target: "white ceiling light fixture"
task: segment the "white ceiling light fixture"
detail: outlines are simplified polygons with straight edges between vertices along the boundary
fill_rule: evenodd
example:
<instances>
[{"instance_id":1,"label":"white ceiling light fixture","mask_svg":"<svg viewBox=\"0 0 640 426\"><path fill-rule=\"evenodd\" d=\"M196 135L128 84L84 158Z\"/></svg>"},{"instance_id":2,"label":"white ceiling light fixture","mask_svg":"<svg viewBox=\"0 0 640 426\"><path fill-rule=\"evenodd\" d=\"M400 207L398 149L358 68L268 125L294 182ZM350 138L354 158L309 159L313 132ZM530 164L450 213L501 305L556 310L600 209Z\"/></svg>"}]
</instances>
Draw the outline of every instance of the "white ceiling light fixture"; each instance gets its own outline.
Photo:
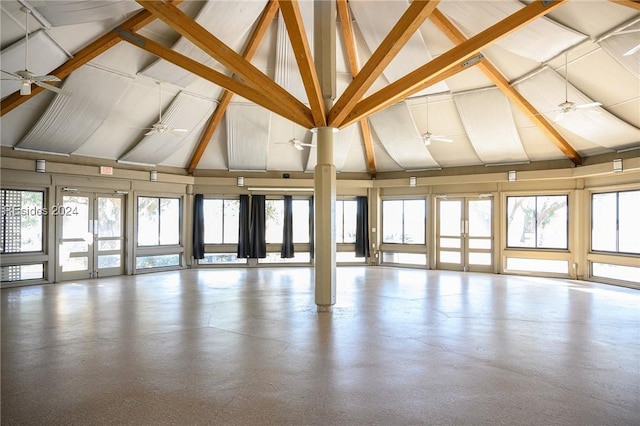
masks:
<instances>
[{"instance_id":1,"label":"white ceiling light fixture","mask_svg":"<svg viewBox=\"0 0 640 426\"><path fill-rule=\"evenodd\" d=\"M555 118L555 121L561 121L567 113L580 109L587 109L597 107L603 104L599 102L593 102L582 104L576 104L568 100L568 87L569 83L568 64L568 51L565 54L565 101L558 105L558 113ZM594 110L593 112L598 112Z\"/></svg>"},{"instance_id":2,"label":"white ceiling light fixture","mask_svg":"<svg viewBox=\"0 0 640 426\"><path fill-rule=\"evenodd\" d=\"M443 135L436 135L432 134L429 130L429 100L426 96L426 113L427 131L421 135L425 146L429 146L432 141L437 141L450 143L454 140Z\"/></svg>"},{"instance_id":3,"label":"white ceiling light fixture","mask_svg":"<svg viewBox=\"0 0 640 426\"><path fill-rule=\"evenodd\" d=\"M185 133L190 130L179 128L171 128L167 125L162 122L162 83L158 80L159 96L159 109L158 107L159 114L159 118L157 123L153 124L151 128L145 128L149 131L144 134L147 136L155 134L170 133Z\"/></svg>"},{"instance_id":4,"label":"white ceiling light fixture","mask_svg":"<svg viewBox=\"0 0 640 426\"><path fill-rule=\"evenodd\" d=\"M40 87L54 92L60 94L69 95L57 87L44 82L58 82L62 80L54 75L38 75L28 70L29 44L28 18L31 13L30 9L22 6L21 10L25 13L25 61L24 70L19 70L14 72L10 72L2 70L2 72L12 77L13 78L2 78L2 80L21 80L20 94L24 96L31 95L31 85L35 84Z\"/></svg>"}]
</instances>

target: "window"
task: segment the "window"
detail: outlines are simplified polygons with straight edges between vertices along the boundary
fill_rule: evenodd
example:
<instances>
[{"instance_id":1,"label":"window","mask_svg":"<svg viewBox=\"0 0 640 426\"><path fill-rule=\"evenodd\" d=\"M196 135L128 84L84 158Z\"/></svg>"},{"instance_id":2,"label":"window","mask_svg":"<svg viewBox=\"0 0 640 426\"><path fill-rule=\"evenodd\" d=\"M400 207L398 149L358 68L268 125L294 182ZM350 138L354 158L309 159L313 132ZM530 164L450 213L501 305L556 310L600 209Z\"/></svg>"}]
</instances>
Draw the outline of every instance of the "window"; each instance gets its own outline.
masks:
<instances>
[{"instance_id":1,"label":"window","mask_svg":"<svg viewBox=\"0 0 640 426\"><path fill-rule=\"evenodd\" d=\"M593 251L599 251L640 254L640 223L637 219L640 215L640 191L626 191L622 192L616 192L592 194L592 221L591 246Z\"/></svg>"},{"instance_id":2,"label":"window","mask_svg":"<svg viewBox=\"0 0 640 426\"><path fill-rule=\"evenodd\" d=\"M383 200L382 205L382 213L383 243L412 244L425 244L426 200Z\"/></svg>"},{"instance_id":3,"label":"window","mask_svg":"<svg viewBox=\"0 0 640 426\"><path fill-rule=\"evenodd\" d=\"M281 244L283 236L284 216L284 200L265 200L265 241L269 244Z\"/></svg>"},{"instance_id":4,"label":"window","mask_svg":"<svg viewBox=\"0 0 640 426\"><path fill-rule=\"evenodd\" d=\"M47 214L44 204L44 193L39 191L7 190L3 189L1 193L2 227L2 253L38 252L43 250L43 230L44 226L43 217Z\"/></svg>"},{"instance_id":5,"label":"window","mask_svg":"<svg viewBox=\"0 0 640 426\"><path fill-rule=\"evenodd\" d=\"M539 196L507 197L507 247L547 249L568 249L568 198L565 194L558 196Z\"/></svg>"},{"instance_id":6,"label":"window","mask_svg":"<svg viewBox=\"0 0 640 426\"><path fill-rule=\"evenodd\" d=\"M310 243L309 217L310 215L309 203L309 199L292 199L293 239L293 243Z\"/></svg>"},{"instance_id":7,"label":"window","mask_svg":"<svg viewBox=\"0 0 640 426\"><path fill-rule=\"evenodd\" d=\"M137 238L138 246L149 246L178 245L180 242L180 198L146 197L138 197L138 233Z\"/></svg>"},{"instance_id":8,"label":"window","mask_svg":"<svg viewBox=\"0 0 640 426\"><path fill-rule=\"evenodd\" d=\"M355 243L356 237L357 204L356 200L336 200L336 205L335 209L336 217L336 243Z\"/></svg>"},{"instance_id":9,"label":"window","mask_svg":"<svg viewBox=\"0 0 640 426\"><path fill-rule=\"evenodd\" d=\"M171 254L169 255L162 255L140 256L136 258L136 269L144 269L165 267L180 266L180 254Z\"/></svg>"},{"instance_id":10,"label":"window","mask_svg":"<svg viewBox=\"0 0 640 426\"><path fill-rule=\"evenodd\" d=\"M284 217L284 200L265 200L265 226L266 242L270 244L281 244L283 239ZM309 199L292 199L292 213L293 243L310 243L309 218Z\"/></svg>"},{"instance_id":11,"label":"window","mask_svg":"<svg viewBox=\"0 0 640 426\"><path fill-rule=\"evenodd\" d=\"M239 212L239 200L206 199L203 201L204 221L204 240L205 244L238 244Z\"/></svg>"}]
</instances>

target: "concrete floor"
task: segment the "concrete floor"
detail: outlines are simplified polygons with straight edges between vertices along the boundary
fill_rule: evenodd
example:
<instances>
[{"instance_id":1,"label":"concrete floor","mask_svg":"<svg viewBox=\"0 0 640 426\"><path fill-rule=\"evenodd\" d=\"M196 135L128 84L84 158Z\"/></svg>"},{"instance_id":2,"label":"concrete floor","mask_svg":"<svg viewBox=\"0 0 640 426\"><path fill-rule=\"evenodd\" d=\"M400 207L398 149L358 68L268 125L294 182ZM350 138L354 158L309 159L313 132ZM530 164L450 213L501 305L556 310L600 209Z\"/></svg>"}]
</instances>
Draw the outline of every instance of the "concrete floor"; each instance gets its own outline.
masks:
<instances>
[{"instance_id":1,"label":"concrete floor","mask_svg":"<svg viewBox=\"0 0 640 426\"><path fill-rule=\"evenodd\" d=\"M640 424L640 291L566 280L405 269L351 267L338 269L338 302L333 313L318 314L313 301L312 268L189 270L2 290L1 424L71 425L114 424L151 425L173 424L298 425L397 425L436 424L459 425L609 425Z\"/></svg>"}]
</instances>

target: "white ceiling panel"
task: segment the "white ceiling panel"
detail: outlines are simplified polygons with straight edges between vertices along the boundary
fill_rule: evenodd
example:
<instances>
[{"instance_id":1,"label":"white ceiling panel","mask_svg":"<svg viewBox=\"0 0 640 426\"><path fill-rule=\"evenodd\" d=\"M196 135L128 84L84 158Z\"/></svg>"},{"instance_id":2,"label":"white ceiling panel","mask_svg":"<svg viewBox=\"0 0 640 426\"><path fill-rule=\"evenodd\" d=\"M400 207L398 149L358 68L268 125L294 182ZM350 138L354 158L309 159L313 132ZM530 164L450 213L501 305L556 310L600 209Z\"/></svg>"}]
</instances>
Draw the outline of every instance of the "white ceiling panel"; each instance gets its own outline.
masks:
<instances>
[{"instance_id":1,"label":"white ceiling panel","mask_svg":"<svg viewBox=\"0 0 640 426\"><path fill-rule=\"evenodd\" d=\"M415 124L406 103L402 102L393 106L370 117L371 126L381 143L394 161L405 170L430 168L439 167L439 165L433 158L427 149Z\"/></svg>"},{"instance_id":2,"label":"white ceiling panel","mask_svg":"<svg viewBox=\"0 0 640 426\"><path fill-rule=\"evenodd\" d=\"M90 22L100 21L114 18L125 19L127 15L142 8L138 3L128 0L115 1L117 0L102 1L98 0L76 1L55 0L57 1L46 3L36 8L38 12L44 16L53 26L64 26Z\"/></svg>"},{"instance_id":3,"label":"white ceiling panel","mask_svg":"<svg viewBox=\"0 0 640 426\"><path fill-rule=\"evenodd\" d=\"M62 89L70 95L56 95L53 101L37 123L17 145L21 148L42 151L69 154L81 147L103 122L127 91L132 81L132 79L91 67L82 67L65 80Z\"/></svg>"},{"instance_id":4,"label":"white ceiling panel","mask_svg":"<svg viewBox=\"0 0 640 426\"><path fill-rule=\"evenodd\" d=\"M188 132L176 132L172 131L158 132L146 135L137 143L135 147L122 156L118 161L148 164L160 164L178 151L184 145L188 145L199 136L202 124L207 121L214 109L214 103L206 99L186 94L182 91L173 101L169 107L162 115L161 123L165 125L170 129L184 129Z\"/></svg>"},{"instance_id":5,"label":"white ceiling panel","mask_svg":"<svg viewBox=\"0 0 640 426\"><path fill-rule=\"evenodd\" d=\"M233 104L228 107L226 114L228 163L231 170L250 170L263 171L267 169L267 158L271 120L271 112L257 105L239 104Z\"/></svg>"},{"instance_id":6,"label":"white ceiling panel","mask_svg":"<svg viewBox=\"0 0 640 426\"><path fill-rule=\"evenodd\" d=\"M511 113L509 99L498 89L489 89L473 92L454 95L453 97L461 119L471 142L479 158L485 163L521 162L529 160L523 147Z\"/></svg>"}]
</instances>

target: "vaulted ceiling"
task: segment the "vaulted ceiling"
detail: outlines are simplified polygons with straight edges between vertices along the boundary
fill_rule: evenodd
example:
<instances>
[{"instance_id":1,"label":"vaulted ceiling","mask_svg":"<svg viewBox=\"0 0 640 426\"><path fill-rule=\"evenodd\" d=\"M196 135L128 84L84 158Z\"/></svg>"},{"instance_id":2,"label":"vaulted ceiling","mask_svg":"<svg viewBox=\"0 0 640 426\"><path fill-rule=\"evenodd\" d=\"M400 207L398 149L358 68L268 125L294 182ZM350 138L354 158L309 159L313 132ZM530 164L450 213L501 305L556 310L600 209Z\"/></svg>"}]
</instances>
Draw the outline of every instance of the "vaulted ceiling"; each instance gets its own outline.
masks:
<instances>
[{"instance_id":1,"label":"vaulted ceiling","mask_svg":"<svg viewBox=\"0 0 640 426\"><path fill-rule=\"evenodd\" d=\"M1 1L2 106L0 124L2 146L23 150L115 160L125 163L179 167L192 173L204 170L279 171L312 171L316 161L314 127L336 126L334 160L338 171L371 173L568 159L568 165L580 165L585 157L640 146L640 5L637 1L575 0L521 2L514 0L475 1L339 0L335 2L244 0L178 1ZM22 83L16 71L25 69L25 59L29 70L38 76L55 75L63 81L32 84L30 95L20 95ZM331 89L331 59L335 61L335 94ZM56 92L39 87L46 83L61 88ZM337 16L335 30L328 22L327 16ZM25 43L25 18L30 41ZM335 50L327 41L335 37Z\"/></svg>"}]
</instances>

